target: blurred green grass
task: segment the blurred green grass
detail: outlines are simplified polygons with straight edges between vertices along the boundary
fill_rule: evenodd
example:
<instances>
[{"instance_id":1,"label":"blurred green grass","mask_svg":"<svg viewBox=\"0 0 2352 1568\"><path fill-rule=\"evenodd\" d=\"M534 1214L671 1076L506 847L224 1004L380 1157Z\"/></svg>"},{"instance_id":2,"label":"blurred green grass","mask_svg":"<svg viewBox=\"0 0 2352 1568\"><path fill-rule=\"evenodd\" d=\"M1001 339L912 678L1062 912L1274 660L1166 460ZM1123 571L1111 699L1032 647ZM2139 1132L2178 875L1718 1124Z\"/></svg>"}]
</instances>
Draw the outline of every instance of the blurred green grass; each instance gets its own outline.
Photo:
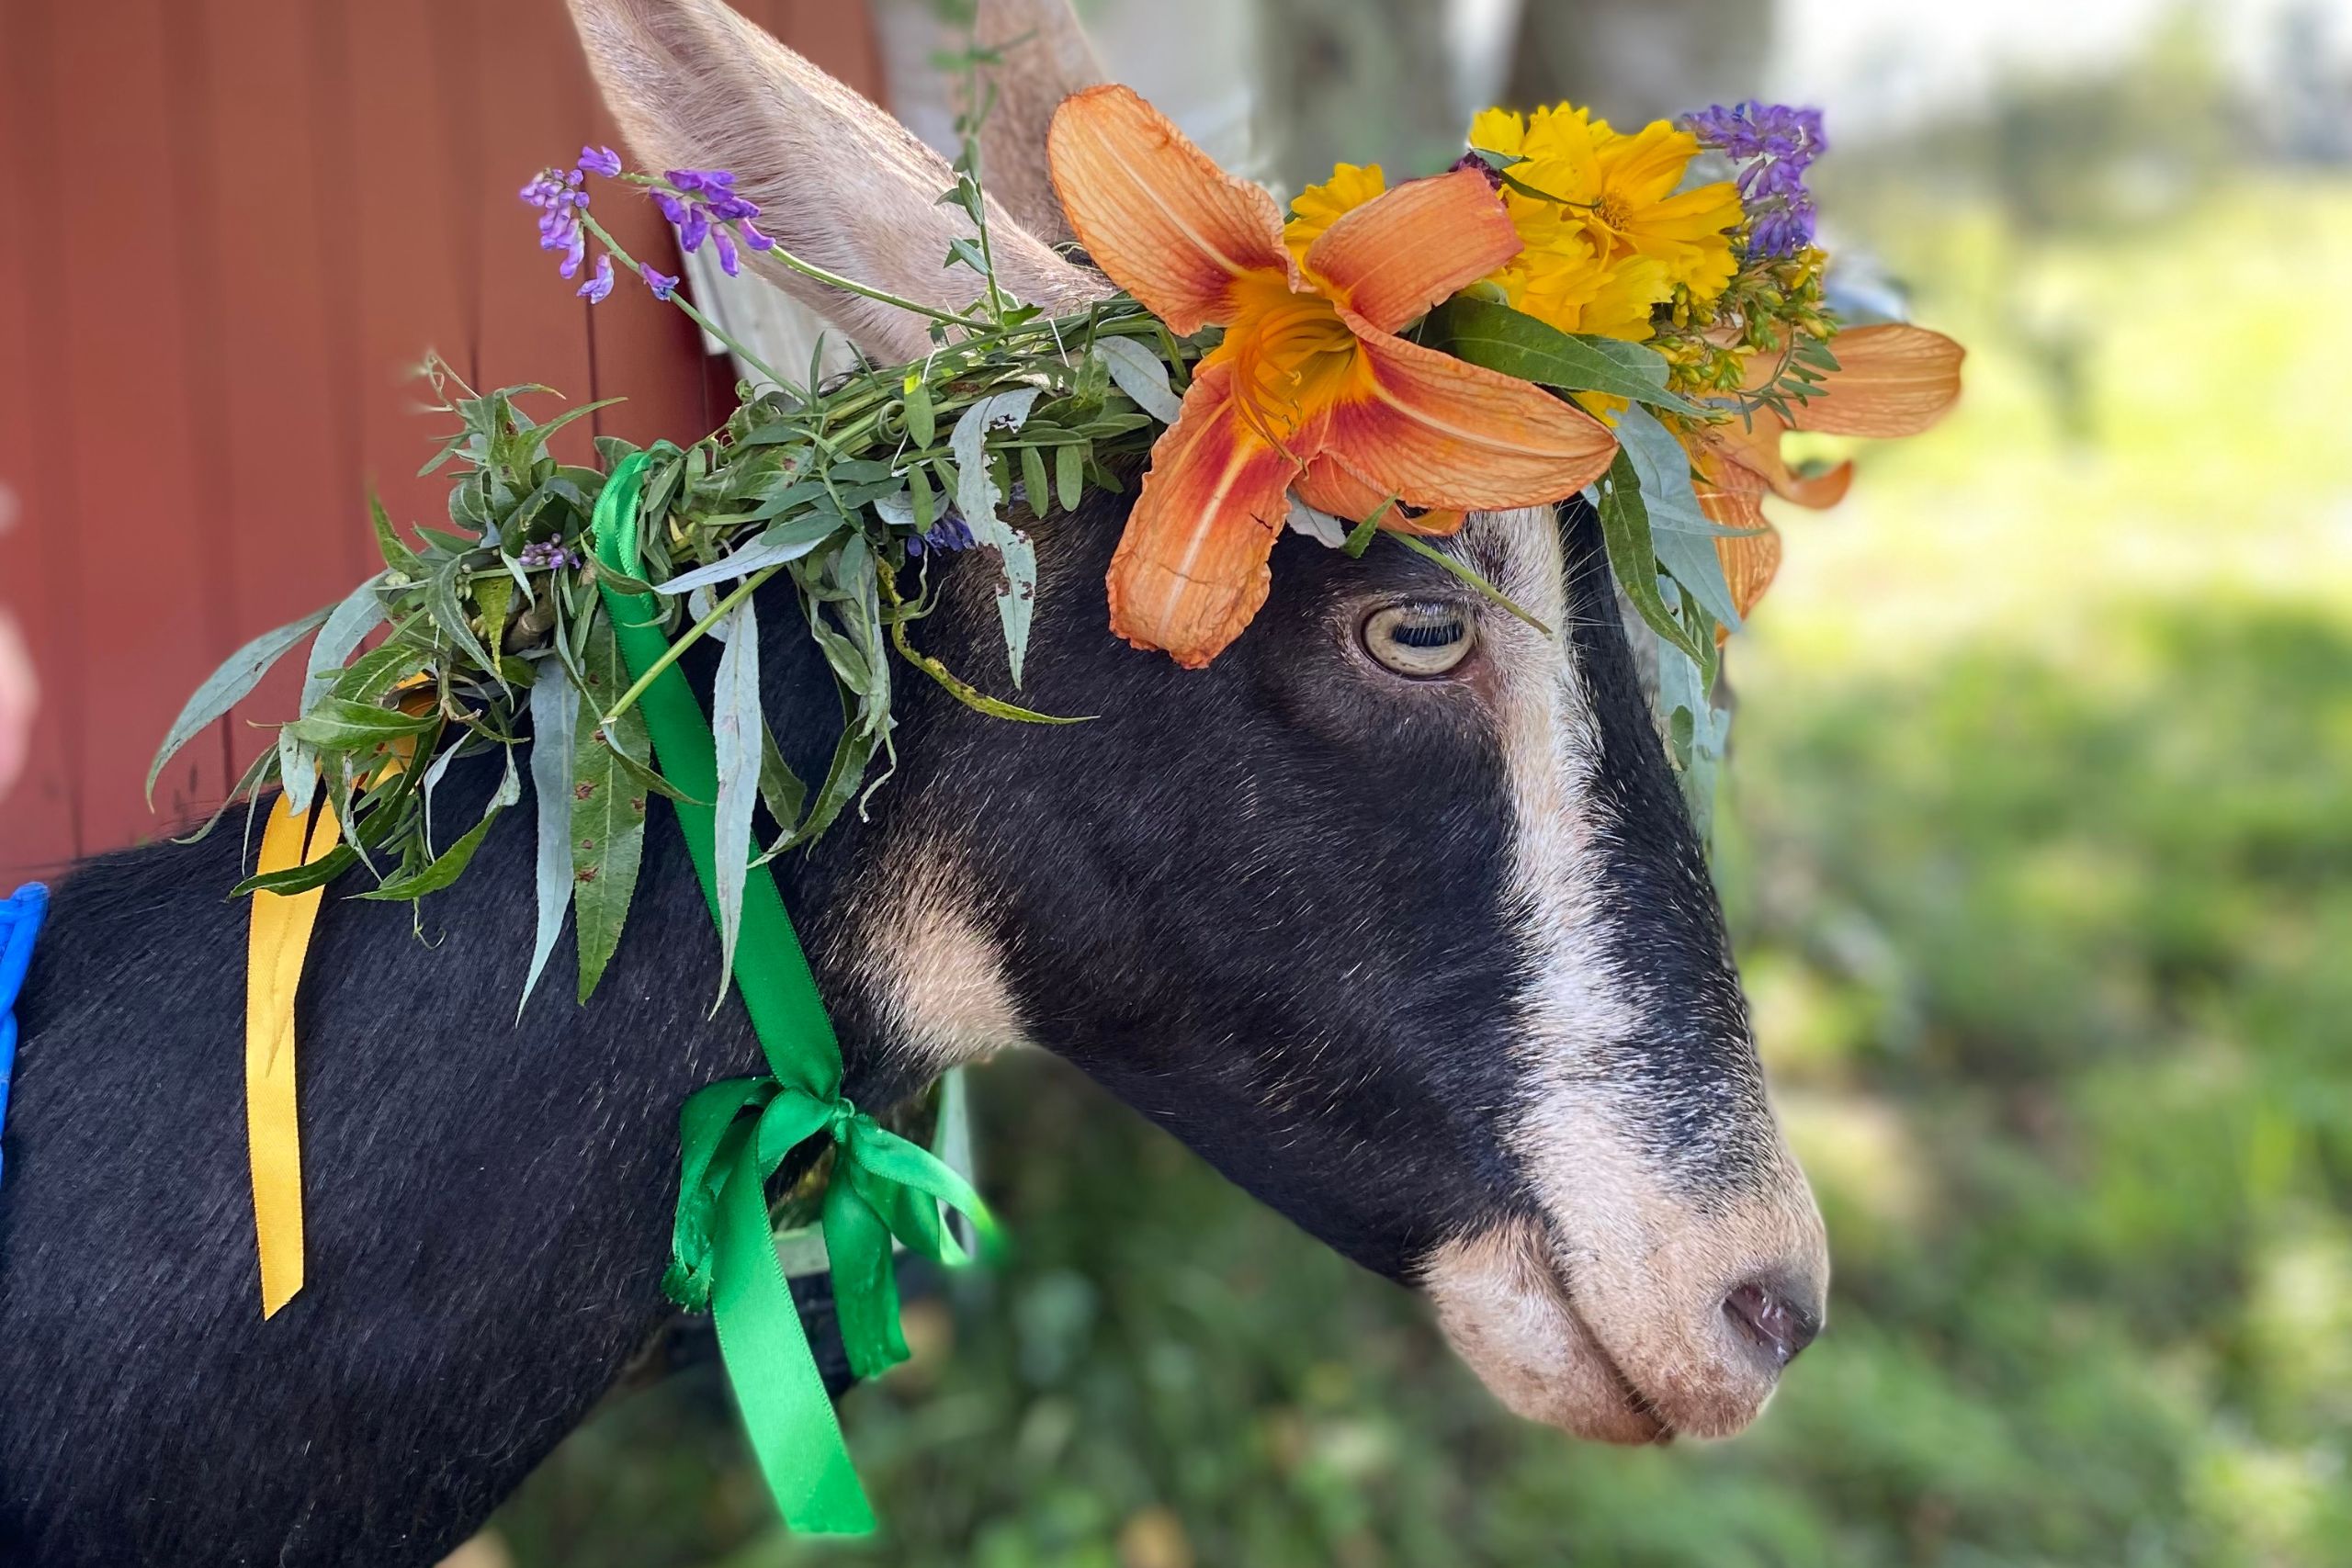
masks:
<instances>
[{"instance_id":1,"label":"blurred green grass","mask_svg":"<svg viewBox=\"0 0 2352 1568\"><path fill-rule=\"evenodd\" d=\"M692 1568L840 1561L1010 1568L1295 1564L1873 1565L2186 1564L2314 1568L2352 1554L2352 500L2332 406L2352 332L2315 283L2352 251L2352 184L2266 174L2221 182L2155 230L2020 233L1989 209L1884 196L1871 231L1919 291L1919 316L1972 344L1964 409L1930 438L1866 454L1853 500L1838 513L1791 516L1788 572L1733 658L1741 700L1719 866L1780 1107L1827 1212L1838 1266L1831 1326L1757 1429L1731 1444L1633 1452L1586 1447L1510 1420L1451 1360L1412 1299L1338 1262L1054 1063L1006 1062L980 1076L989 1180L1020 1241L1008 1267L954 1286L955 1310L917 1315L918 1363L848 1399L843 1416L888 1533L866 1546L781 1539L714 1382L693 1377L619 1404L569 1442L498 1521L517 1562L582 1568Z\"/></svg>"}]
</instances>

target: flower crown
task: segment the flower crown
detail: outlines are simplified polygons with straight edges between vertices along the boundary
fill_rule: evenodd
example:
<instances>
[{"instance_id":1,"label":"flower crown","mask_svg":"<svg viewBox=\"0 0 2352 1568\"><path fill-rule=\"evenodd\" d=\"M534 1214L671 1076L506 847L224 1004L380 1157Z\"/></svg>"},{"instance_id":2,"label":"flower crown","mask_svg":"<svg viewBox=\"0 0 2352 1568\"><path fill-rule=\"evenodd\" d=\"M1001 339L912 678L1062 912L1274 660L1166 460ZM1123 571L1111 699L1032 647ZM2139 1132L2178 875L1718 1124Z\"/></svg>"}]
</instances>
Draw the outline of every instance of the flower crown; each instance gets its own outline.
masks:
<instances>
[{"instance_id":1,"label":"flower crown","mask_svg":"<svg viewBox=\"0 0 2352 1568\"><path fill-rule=\"evenodd\" d=\"M1823 507L1843 495L1851 465L1800 472L1779 456L1786 430L1888 436L1923 430L1952 403L1962 350L1947 337L1900 323L1844 325L1827 306L1806 169L1826 147L1818 112L1746 102L1622 133L1580 107L1480 113L1450 170L1390 186L1381 167L1343 164L1283 210L1265 189L1227 174L1131 89L1107 85L1066 101L1047 139L1052 182L1086 254L1122 292L1061 319L1012 298L993 272L973 120L946 194L974 226L946 260L972 274L973 303L955 311L897 298L797 258L757 226L760 211L726 170L634 174L602 146L523 186L546 246L592 304L630 272L774 382L702 441L644 449L640 577L622 580L583 545L606 472L638 449L600 436L596 468L559 464L548 437L594 405L535 421L515 388L478 394L435 359L426 373L458 427L426 468L452 470L451 529L420 528L413 545L374 511L385 569L342 602L243 648L188 703L154 767L245 694L276 659L311 638L302 709L235 793L280 782L297 809L322 793L345 834L333 853L251 878L241 890L302 891L365 862L383 898L413 899L450 884L521 784L513 753L533 724L578 736L568 767L535 768L541 830L600 918L582 920L581 997L594 989L629 907L645 792L677 794L655 768L636 704L658 671L620 681L600 588L656 594L673 658L709 633L756 661L755 591L781 576L792 584L851 715L826 777L811 787L786 769L756 706L756 670L722 683L716 717L753 737L718 788L742 858L764 861L826 830L891 749L891 653L979 710L1012 720L1066 722L985 694L911 643L937 557L970 548L993 556L1010 682L1019 687L1038 581L1026 521L1069 510L1147 463L1107 581L1113 629L1189 667L1208 664L1244 630L1266 597L1272 545L1286 527L1357 554L1385 535L1518 608L1429 540L1457 530L1466 512L1593 500L1619 584L1660 646L1661 722L1702 819L1724 737L1712 694L1720 644L1770 584L1781 549L1762 497ZM694 251L733 276L749 257L929 318L933 348L922 361L795 383L695 307L674 277L629 254L594 215L596 183L648 195ZM508 779L472 829L436 848L425 811L442 768L385 763L500 748ZM572 802L604 789L633 799L634 816L575 835ZM745 803L756 793L779 831L755 852ZM566 900L542 899L541 942L562 923ZM1692 183L1701 159L1720 161L1725 178Z\"/></svg>"}]
</instances>

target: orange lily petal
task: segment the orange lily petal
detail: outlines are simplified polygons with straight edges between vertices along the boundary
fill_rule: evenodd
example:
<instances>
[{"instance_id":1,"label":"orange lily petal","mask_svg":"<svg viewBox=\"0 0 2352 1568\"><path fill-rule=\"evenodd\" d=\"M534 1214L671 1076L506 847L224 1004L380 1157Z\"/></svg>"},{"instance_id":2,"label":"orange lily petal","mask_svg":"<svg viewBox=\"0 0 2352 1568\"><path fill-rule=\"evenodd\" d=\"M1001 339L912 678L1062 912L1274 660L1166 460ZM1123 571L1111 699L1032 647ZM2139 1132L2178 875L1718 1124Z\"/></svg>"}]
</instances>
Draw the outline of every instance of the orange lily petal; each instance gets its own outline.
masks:
<instances>
[{"instance_id":1,"label":"orange lily petal","mask_svg":"<svg viewBox=\"0 0 2352 1568\"><path fill-rule=\"evenodd\" d=\"M1299 470L1295 459L1259 439L1232 407L1230 367L1211 363L1197 372L1177 421L1158 440L1143 486L1110 566L1107 582L1112 630L1138 648L1163 649L1186 668L1204 667L1249 625L1269 592L1269 557L1289 514L1284 494Z\"/></svg>"},{"instance_id":2,"label":"orange lily petal","mask_svg":"<svg viewBox=\"0 0 2352 1568\"><path fill-rule=\"evenodd\" d=\"M1782 557L1781 536L1761 513L1761 490L1738 481L1729 487L1703 481L1694 489L1703 514L1721 526L1760 531L1716 537L1714 542L1735 607L1745 621L1776 577ZM1728 627L1720 627L1719 643L1728 635Z\"/></svg>"},{"instance_id":3,"label":"orange lily petal","mask_svg":"<svg viewBox=\"0 0 2352 1568\"><path fill-rule=\"evenodd\" d=\"M1361 340L1354 383L1323 415L1315 450L1330 453L1370 487L1416 506L1460 510L1505 508L1553 502L1583 489L1608 468L1617 447L1609 430L1584 412L1534 386L1372 329L1369 322L1341 311Z\"/></svg>"},{"instance_id":4,"label":"orange lily petal","mask_svg":"<svg viewBox=\"0 0 2352 1568\"><path fill-rule=\"evenodd\" d=\"M1073 95L1057 108L1046 138L1051 179L1073 231L1098 267L1182 336L1231 318L1230 285L1240 276L1271 271L1295 285L1300 281L1282 238L1282 218L1272 197L1260 186L1227 175L1154 107L1125 85L1104 84Z\"/></svg>"},{"instance_id":5,"label":"orange lily petal","mask_svg":"<svg viewBox=\"0 0 2352 1568\"><path fill-rule=\"evenodd\" d=\"M1959 394L1963 347L1945 335L1905 323L1885 323L1840 331L1829 344L1840 368L1827 376L1821 392L1806 402L1791 404L1796 428L1832 434L1880 437L1911 435L1930 427L1949 410Z\"/></svg>"},{"instance_id":6,"label":"orange lily petal","mask_svg":"<svg viewBox=\"0 0 2352 1568\"><path fill-rule=\"evenodd\" d=\"M1395 332L1464 286L1487 275L1519 254L1523 244L1501 200L1482 174L1467 169L1405 184L1340 216L1307 250L1305 268L1330 297L1384 332Z\"/></svg>"},{"instance_id":7,"label":"orange lily petal","mask_svg":"<svg viewBox=\"0 0 2352 1568\"><path fill-rule=\"evenodd\" d=\"M1812 509L1827 509L1845 498L1854 472L1850 458L1818 475L1802 475L1790 468L1780 456L1779 446L1786 426L1769 409L1758 409L1747 425L1736 420L1697 430L1685 439L1702 470L1720 480L1719 465L1733 464L1753 475L1779 496Z\"/></svg>"},{"instance_id":8,"label":"orange lily petal","mask_svg":"<svg viewBox=\"0 0 2352 1568\"><path fill-rule=\"evenodd\" d=\"M1307 505L1351 525L1362 521L1385 503L1389 496L1353 471L1333 453L1326 452L1314 458L1293 487L1295 493ZM1383 530L1429 536L1448 536L1460 529L1466 514L1460 510L1436 509L1408 513L1400 508L1392 509L1382 520Z\"/></svg>"}]
</instances>

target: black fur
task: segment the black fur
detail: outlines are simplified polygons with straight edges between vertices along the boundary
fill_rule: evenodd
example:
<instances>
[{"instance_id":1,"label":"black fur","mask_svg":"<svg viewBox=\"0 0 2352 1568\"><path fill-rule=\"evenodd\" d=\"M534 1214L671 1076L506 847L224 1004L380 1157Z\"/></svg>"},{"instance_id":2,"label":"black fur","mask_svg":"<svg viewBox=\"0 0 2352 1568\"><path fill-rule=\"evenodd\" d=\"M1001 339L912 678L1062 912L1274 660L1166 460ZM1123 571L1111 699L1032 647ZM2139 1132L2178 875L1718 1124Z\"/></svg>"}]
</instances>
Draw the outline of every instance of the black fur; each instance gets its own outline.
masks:
<instances>
[{"instance_id":1,"label":"black fur","mask_svg":"<svg viewBox=\"0 0 2352 1568\"><path fill-rule=\"evenodd\" d=\"M676 1106L693 1087L759 1062L739 1003L707 1020L717 947L675 826L657 801L636 912L594 1005L574 1008L567 947L516 1023L533 909L528 802L493 834L458 887L426 903L423 942L401 907L329 898L299 1009L309 1280L272 1323L258 1316L240 1077L246 908L223 897L241 872L237 833L96 860L61 885L28 988L0 1213L0 1562L40 1565L431 1563L463 1540L594 1403L669 1315L659 1288L673 1196ZM851 893L907 855L949 849L979 895L1027 1027L1286 1215L1372 1269L1406 1278L1435 1240L1531 1202L1497 1139L1517 1093L1503 1032L1527 964L1501 912L1511 821L1493 732L1467 685L1395 680L1351 648L1361 609L1389 593L1451 592L1450 580L1400 549L1352 561L1293 536L1276 553L1273 596L1250 633L1208 671L1190 673L1109 637L1101 582L1119 517L1102 504L1053 530L1027 701L1098 722L1047 730L975 716L912 671L900 672L902 765L873 808L781 869L843 1035L853 1096L880 1105L918 1088L922 1075L876 1035L876 1001L822 938ZM1630 671L1589 513L1576 512L1571 611L1608 733L1612 880L1627 960L1666 989L1691 987L1714 998L1669 1040L1659 1077L1723 1068L1713 1038L1736 1003L1711 894ZM787 627L797 609L769 599L769 704L799 761L820 759L839 721L831 690ZM970 674L1001 669L984 562L965 562L922 640ZM491 783L478 769L446 784L439 818L460 822ZM1661 1137L1688 1120L1664 1094Z\"/></svg>"}]
</instances>

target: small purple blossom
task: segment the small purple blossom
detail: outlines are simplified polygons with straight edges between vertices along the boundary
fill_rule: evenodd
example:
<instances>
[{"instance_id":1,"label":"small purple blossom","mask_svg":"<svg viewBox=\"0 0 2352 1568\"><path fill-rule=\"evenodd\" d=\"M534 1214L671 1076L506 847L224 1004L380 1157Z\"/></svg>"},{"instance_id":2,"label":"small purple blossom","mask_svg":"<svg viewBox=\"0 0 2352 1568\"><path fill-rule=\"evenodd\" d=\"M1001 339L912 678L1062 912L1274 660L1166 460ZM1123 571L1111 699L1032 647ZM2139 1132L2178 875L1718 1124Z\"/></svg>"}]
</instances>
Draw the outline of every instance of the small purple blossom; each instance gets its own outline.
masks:
<instances>
[{"instance_id":1,"label":"small purple blossom","mask_svg":"<svg viewBox=\"0 0 2352 1568\"><path fill-rule=\"evenodd\" d=\"M927 532L909 537L906 546L910 558L920 558L926 550L941 553L953 553L971 547L975 542L971 529L959 514L951 510L938 520Z\"/></svg>"},{"instance_id":2,"label":"small purple blossom","mask_svg":"<svg viewBox=\"0 0 2352 1568\"><path fill-rule=\"evenodd\" d=\"M609 147L594 146L582 146L578 162L578 170L591 172L607 177L616 177L622 171L622 162L618 154Z\"/></svg>"},{"instance_id":3,"label":"small purple blossom","mask_svg":"<svg viewBox=\"0 0 2352 1568\"><path fill-rule=\"evenodd\" d=\"M648 265L641 267L643 279L656 299L666 301L672 299L673 292L681 280L678 276L662 273Z\"/></svg>"},{"instance_id":4,"label":"small purple blossom","mask_svg":"<svg viewBox=\"0 0 2352 1568\"><path fill-rule=\"evenodd\" d=\"M1827 147L1820 109L1766 104L1751 99L1734 106L1718 105L1685 117L1682 124L1703 143L1742 165L1736 177L1742 200L1750 219L1748 251L1758 256L1791 256L1813 242L1816 214L1814 199L1803 182L1805 170Z\"/></svg>"},{"instance_id":5,"label":"small purple blossom","mask_svg":"<svg viewBox=\"0 0 2352 1568\"><path fill-rule=\"evenodd\" d=\"M559 539L545 539L526 545L516 558L517 563L526 570L560 570L578 567L584 562L580 553L568 547Z\"/></svg>"},{"instance_id":6,"label":"small purple blossom","mask_svg":"<svg viewBox=\"0 0 2352 1568\"><path fill-rule=\"evenodd\" d=\"M599 303L610 295L616 283L612 257L607 254L598 255L593 276L577 289L577 294L593 304Z\"/></svg>"},{"instance_id":7,"label":"small purple blossom","mask_svg":"<svg viewBox=\"0 0 2352 1568\"><path fill-rule=\"evenodd\" d=\"M718 266L730 276L740 275L740 243L762 252L774 248L775 240L757 230L751 221L761 214L757 203L735 192L733 173L724 170L672 169L664 176L674 190L655 189L650 192L666 220L677 229L683 251L697 253L707 239L712 242Z\"/></svg>"}]
</instances>

